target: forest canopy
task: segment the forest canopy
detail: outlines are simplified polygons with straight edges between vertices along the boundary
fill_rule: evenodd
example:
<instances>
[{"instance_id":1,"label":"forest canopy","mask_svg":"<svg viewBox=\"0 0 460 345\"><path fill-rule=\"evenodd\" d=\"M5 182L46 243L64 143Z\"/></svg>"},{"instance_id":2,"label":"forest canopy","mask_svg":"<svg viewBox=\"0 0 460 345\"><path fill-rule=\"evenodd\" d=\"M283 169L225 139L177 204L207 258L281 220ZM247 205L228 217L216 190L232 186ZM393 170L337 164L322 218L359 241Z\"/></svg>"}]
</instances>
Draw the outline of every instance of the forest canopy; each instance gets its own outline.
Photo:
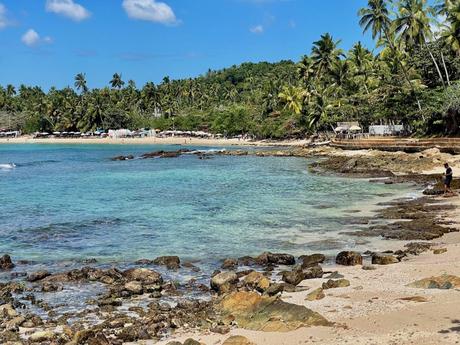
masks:
<instances>
[{"instance_id":1,"label":"forest canopy","mask_svg":"<svg viewBox=\"0 0 460 345\"><path fill-rule=\"evenodd\" d=\"M52 88L47 92L36 86L0 86L0 127L31 133L38 131L93 131L97 129L144 128L202 130L229 135L249 134L259 138L276 138L301 137L317 131L329 130L339 121L359 121L364 128L371 124L403 124L419 135L455 135L459 133L460 110L460 0L440 0L433 6L426 0L369 0L367 6L359 11L357 19L364 33L370 34L376 44L372 50L357 41L349 51L343 50L340 40L328 33L323 34L298 61L247 63L216 71L212 70L196 78L173 80L166 76L159 85L149 82L139 88L133 80L125 81L121 73L115 73L104 88L89 89L85 73L76 74L72 87L60 89Z\"/></svg>"}]
</instances>

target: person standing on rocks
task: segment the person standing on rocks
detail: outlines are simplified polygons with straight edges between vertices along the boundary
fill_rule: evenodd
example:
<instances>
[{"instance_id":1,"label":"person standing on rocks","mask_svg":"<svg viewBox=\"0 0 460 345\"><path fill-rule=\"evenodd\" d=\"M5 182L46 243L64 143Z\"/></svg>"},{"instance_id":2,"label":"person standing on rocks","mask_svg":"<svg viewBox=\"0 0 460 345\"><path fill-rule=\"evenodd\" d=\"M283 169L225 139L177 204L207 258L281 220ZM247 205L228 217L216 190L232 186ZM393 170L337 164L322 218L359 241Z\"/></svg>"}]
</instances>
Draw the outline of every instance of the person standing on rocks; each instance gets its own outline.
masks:
<instances>
[{"instance_id":1,"label":"person standing on rocks","mask_svg":"<svg viewBox=\"0 0 460 345\"><path fill-rule=\"evenodd\" d=\"M451 189L451 184L453 177L453 171L451 167L450 167L448 163L445 163L444 166L446 170L445 174L443 175L445 176L444 183L444 193L445 195L449 194L453 194L452 190Z\"/></svg>"}]
</instances>

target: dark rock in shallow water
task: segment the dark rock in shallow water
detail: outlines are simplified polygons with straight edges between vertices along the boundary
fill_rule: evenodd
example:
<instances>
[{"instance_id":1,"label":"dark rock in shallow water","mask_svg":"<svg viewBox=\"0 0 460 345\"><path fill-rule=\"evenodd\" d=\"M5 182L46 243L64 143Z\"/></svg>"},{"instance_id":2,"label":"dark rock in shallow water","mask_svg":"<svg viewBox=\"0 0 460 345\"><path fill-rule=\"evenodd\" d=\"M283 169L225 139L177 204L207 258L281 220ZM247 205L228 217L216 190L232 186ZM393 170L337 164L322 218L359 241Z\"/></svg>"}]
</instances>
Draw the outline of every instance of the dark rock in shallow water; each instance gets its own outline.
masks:
<instances>
[{"instance_id":1,"label":"dark rock in shallow water","mask_svg":"<svg viewBox=\"0 0 460 345\"><path fill-rule=\"evenodd\" d=\"M27 280L30 282L34 282L42 280L47 277L51 275L48 271L42 270L43 271L39 271L29 274Z\"/></svg>"},{"instance_id":2,"label":"dark rock in shallow water","mask_svg":"<svg viewBox=\"0 0 460 345\"><path fill-rule=\"evenodd\" d=\"M114 161L118 161L133 160L134 158L134 156L133 155L130 155L126 156L117 156L112 158L111 160Z\"/></svg>"},{"instance_id":3,"label":"dark rock in shallow water","mask_svg":"<svg viewBox=\"0 0 460 345\"><path fill-rule=\"evenodd\" d=\"M142 259L135 261L135 264L138 265L151 265L155 262L153 260L147 259Z\"/></svg>"},{"instance_id":4,"label":"dark rock in shallow water","mask_svg":"<svg viewBox=\"0 0 460 345\"><path fill-rule=\"evenodd\" d=\"M318 264L323 263L326 259L326 257L322 254L314 254L310 255L304 255L298 258L302 261L302 268L306 268L308 267L315 266Z\"/></svg>"},{"instance_id":5,"label":"dark rock in shallow water","mask_svg":"<svg viewBox=\"0 0 460 345\"><path fill-rule=\"evenodd\" d=\"M10 256L8 255L2 255L4 256L0 257L0 270L9 270L15 267L15 266L12 261Z\"/></svg>"},{"instance_id":6,"label":"dark rock in shallow water","mask_svg":"<svg viewBox=\"0 0 460 345\"><path fill-rule=\"evenodd\" d=\"M238 260L230 258L229 259L225 259L221 267L223 269L235 269L238 265Z\"/></svg>"},{"instance_id":7,"label":"dark rock in shallow water","mask_svg":"<svg viewBox=\"0 0 460 345\"><path fill-rule=\"evenodd\" d=\"M351 251L344 251L340 253L339 253L336 258L336 263L340 265L349 266L362 265L363 261L361 254Z\"/></svg>"},{"instance_id":8,"label":"dark rock in shallow water","mask_svg":"<svg viewBox=\"0 0 460 345\"><path fill-rule=\"evenodd\" d=\"M217 292L221 294L224 293L234 290L239 280L238 277L235 272L224 272L218 274L211 278L211 282L210 284L212 289Z\"/></svg>"},{"instance_id":9,"label":"dark rock in shallow water","mask_svg":"<svg viewBox=\"0 0 460 345\"><path fill-rule=\"evenodd\" d=\"M178 269L180 266L180 258L177 256L160 256L162 257L157 257L157 258L153 260L153 263L157 265L161 265L165 266L169 269Z\"/></svg>"},{"instance_id":10,"label":"dark rock in shallow water","mask_svg":"<svg viewBox=\"0 0 460 345\"><path fill-rule=\"evenodd\" d=\"M294 256L289 254L275 253L265 252L260 255L256 258L255 259L258 264L263 265L273 264L276 265L293 265L295 264L295 260Z\"/></svg>"}]
</instances>

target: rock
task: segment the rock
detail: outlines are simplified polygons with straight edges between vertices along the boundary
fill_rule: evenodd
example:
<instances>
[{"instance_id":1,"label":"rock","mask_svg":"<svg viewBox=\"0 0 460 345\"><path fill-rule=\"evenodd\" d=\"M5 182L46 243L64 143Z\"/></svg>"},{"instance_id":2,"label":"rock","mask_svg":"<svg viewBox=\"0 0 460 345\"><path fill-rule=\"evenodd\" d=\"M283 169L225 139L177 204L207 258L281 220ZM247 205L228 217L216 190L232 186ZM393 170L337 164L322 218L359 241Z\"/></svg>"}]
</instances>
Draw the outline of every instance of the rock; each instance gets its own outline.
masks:
<instances>
[{"instance_id":1,"label":"rock","mask_svg":"<svg viewBox=\"0 0 460 345\"><path fill-rule=\"evenodd\" d=\"M257 345L248 339L246 337L240 336L232 336L224 341L222 345Z\"/></svg>"},{"instance_id":2,"label":"rock","mask_svg":"<svg viewBox=\"0 0 460 345\"><path fill-rule=\"evenodd\" d=\"M62 286L56 284L51 282L44 282L42 285L41 291L44 292L53 292L60 291L63 289Z\"/></svg>"},{"instance_id":3,"label":"rock","mask_svg":"<svg viewBox=\"0 0 460 345\"><path fill-rule=\"evenodd\" d=\"M218 274L211 278L211 288L215 291L221 294L224 293L228 292L234 289L239 280L238 277L235 272L223 272Z\"/></svg>"},{"instance_id":4,"label":"rock","mask_svg":"<svg viewBox=\"0 0 460 345\"><path fill-rule=\"evenodd\" d=\"M211 332L224 335L224 334L228 334L230 331L230 327L225 325L219 325L210 329Z\"/></svg>"},{"instance_id":5,"label":"rock","mask_svg":"<svg viewBox=\"0 0 460 345\"><path fill-rule=\"evenodd\" d=\"M414 282L408 285L410 287L426 289L447 289L460 288L460 277L451 275L442 275L442 276L427 278Z\"/></svg>"},{"instance_id":6,"label":"rock","mask_svg":"<svg viewBox=\"0 0 460 345\"><path fill-rule=\"evenodd\" d=\"M141 295L143 292L143 287L141 283L137 281L131 281L133 282L129 282L124 285L124 290L128 291L131 294L137 295Z\"/></svg>"},{"instance_id":7,"label":"rock","mask_svg":"<svg viewBox=\"0 0 460 345\"><path fill-rule=\"evenodd\" d=\"M415 255L419 255L424 252L428 251L433 245L431 243L421 242L412 242L405 245L406 249L407 248L404 252L408 254Z\"/></svg>"},{"instance_id":8,"label":"rock","mask_svg":"<svg viewBox=\"0 0 460 345\"><path fill-rule=\"evenodd\" d=\"M14 308L11 304L3 304L5 305L0 305L0 316L3 317L7 317L12 318L18 316L18 314Z\"/></svg>"},{"instance_id":9,"label":"rock","mask_svg":"<svg viewBox=\"0 0 460 345\"><path fill-rule=\"evenodd\" d=\"M103 333L99 332L93 337L88 338L87 342L88 344L89 345L111 345L110 341L107 338Z\"/></svg>"},{"instance_id":10,"label":"rock","mask_svg":"<svg viewBox=\"0 0 460 345\"><path fill-rule=\"evenodd\" d=\"M317 265L324 262L326 259L326 257L322 254L314 254L310 255L305 255L300 257L299 259L302 260L302 268L306 268Z\"/></svg>"},{"instance_id":11,"label":"rock","mask_svg":"<svg viewBox=\"0 0 460 345\"><path fill-rule=\"evenodd\" d=\"M362 265L363 261L361 254L351 251L344 251L340 253L339 253L336 258L336 263L340 265L349 266Z\"/></svg>"},{"instance_id":12,"label":"rock","mask_svg":"<svg viewBox=\"0 0 460 345\"><path fill-rule=\"evenodd\" d=\"M55 335L53 332L49 331L38 331L29 336L29 340L32 342L36 343L40 343L48 341L52 341L55 337Z\"/></svg>"},{"instance_id":13,"label":"rock","mask_svg":"<svg viewBox=\"0 0 460 345\"><path fill-rule=\"evenodd\" d=\"M134 262L136 263L134 264L139 265L151 265L155 262L153 260L147 259L140 259Z\"/></svg>"},{"instance_id":14,"label":"rock","mask_svg":"<svg viewBox=\"0 0 460 345\"><path fill-rule=\"evenodd\" d=\"M15 266L12 261L10 256L6 254L1 257L0 258L0 270L9 270L15 267Z\"/></svg>"},{"instance_id":15,"label":"rock","mask_svg":"<svg viewBox=\"0 0 460 345\"><path fill-rule=\"evenodd\" d=\"M400 298L398 300L407 301L420 302L418 303L428 302L428 299L426 297L420 296L412 296L408 297Z\"/></svg>"},{"instance_id":16,"label":"rock","mask_svg":"<svg viewBox=\"0 0 460 345\"><path fill-rule=\"evenodd\" d=\"M170 342L169 342L165 345L184 345L180 342L176 341L172 341Z\"/></svg>"},{"instance_id":17,"label":"rock","mask_svg":"<svg viewBox=\"0 0 460 345\"><path fill-rule=\"evenodd\" d=\"M300 269L295 269L297 270L283 272L282 276L282 280L287 283L296 286L302 282L305 278L304 272Z\"/></svg>"},{"instance_id":18,"label":"rock","mask_svg":"<svg viewBox=\"0 0 460 345\"><path fill-rule=\"evenodd\" d=\"M236 321L239 327L249 330L271 332L288 332L302 327L315 326L327 326L331 325L326 319L319 314L303 306L287 303L276 297L272 297L262 296L254 292L234 292L224 297L215 307L222 312L223 316L230 317Z\"/></svg>"},{"instance_id":19,"label":"rock","mask_svg":"<svg viewBox=\"0 0 460 345\"><path fill-rule=\"evenodd\" d=\"M169 269L176 269L180 268L180 258L177 256L162 256L155 259L154 259L153 263L157 265L160 265L165 266Z\"/></svg>"},{"instance_id":20,"label":"rock","mask_svg":"<svg viewBox=\"0 0 460 345\"><path fill-rule=\"evenodd\" d=\"M265 252L260 255L255 259L258 264L263 265L273 264L274 265L294 265L295 263L295 259L293 255L287 254Z\"/></svg>"},{"instance_id":21,"label":"rock","mask_svg":"<svg viewBox=\"0 0 460 345\"><path fill-rule=\"evenodd\" d=\"M447 252L447 248L437 248L439 249L434 249L433 252L433 254L438 255L442 254Z\"/></svg>"},{"instance_id":22,"label":"rock","mask_svg":"<svg viewBox=\"0 0 460 345\"><path fill-rule=\"evenodd\" d=\"M284 284L274 283L270 285L268 289L265 290L265 294L269 296L274 296L284 291Z\"/></svg>"},{"instance_id":23,"label":"rock","mask_svg":"<svg viewBox=\"0 0 460 345\"><path fill-rule=\"evenodd\" d=\"M362 268L364 270L376 270L377 268L375 266L371 265L363 265Z\"/></svg>"},{"instance_id":24,"label":"rock","mask_svg":"<svg viewBox=\"0 0 460 345\"><path fill-rule=\"evenodd\" d=\"M339 279L337 280L329 280L321 285L323 289L341 288L350 286L350 282L348 280L344 279Z\"/></svg>"},{"instance_id":25,"label":"rock","mask_svg":"<svg viewBox=\"0 0 460 345\"><path fill-rule=\"evenodd\" d=\"M225 259L221 267L223 269L235 269L238 265L238 260L229 258L231 259Z\"/></svg>"},{"instance_id":26,"label":"rock","mask_svg":"<svg viewBox=\"0 0 460 345\"><path fill-rule=\"evenodd\" d=\"M157 272L149 269L143 268L132 268L134 269L129 269L123 272L123 275L126 279L131 280L139 281L143 283L150 284L162 284L163 280L160 273Z\"/></svg>"},{"instance_id":27,"label":"rock","mask_svg":"<svg viewBox=\"0 0 460 345\"><path fill-rule=\"evenodd\" d=\"M322 269L319 265L318 265L307 268L303 271L304 275L304 279L311 279L322 278L324 273Z\"/></svg>"},{"instance_id":28,"label":"rock","mask_svg":"<svg viewBox=\"0 0 460 345\"><path fill-rule=\"evenodd\" d=\"M344 275L341 274L337 271L333 271L335 272L331 272L327 277L324 278L329 279L339 279L344 278Z\"/></svg>"},{"instance_id":29,"label":"rock","mask_svg":"<svg viewBox=\"0 0 460 345\"><path fill-rule=\"evenodd\" d=\"M30 282L34 282L42 280L47 277L51 275L48 271L44 270L40 270L42 271L39 271L29 274L27 280Z\"/></svg>"},{"instance_id":30,"label":"rock","mask_svg":"<svg viewBox=\"0 0 460 345\"><path fill-rule=\"evenodd\" d=\"M245 285L252 289L254 289L260 292L263 292L269 288L270 284L270 280L265 276L261 273L255 271L250 273L245 277L243 281Z\"/></svg>"},{"instance_id":31,"label":"rock","mask_svg":"<svg viewBox=\"0 0 460 345\"><path fill-rule=\"evenodd\" d=\"M317 288L319 289L316 289L311 292L306 296L305 300L309 301L313 301L318 300L325 298L325 296L324 292L322 288Z\"/></svg>"},{"instance_id":32,"label":"rock","mask_svg":"<svg viewBox=\"0 0 460 345\"><path fill-rule=\"evenodd\" d=\"M186 340L185 341L183 344L184 345L201 345L203 344L193 339L190 338Z\"/></svg>"},{"instance_id":33,"label":"rock","mask_svg":"<svg viewBox=\"0 0 460 345\"><path fill-rule=\"evenodd\" d=\"M7 331L15 330L25 322L25 318L22 316L17 316L12 319L8 321L4 322L4 326Z\"/></svg>"},{"instance_id":34,"label":"rock","mask_svg":"<svg viewBox=\"0 0 460 345\"><path fill-rule=\"evenodd\" d=\"M379 265L387 265L392 264L399 263L399 261L396 257L392 255L378 254L374 254L372 257L372 264Z\"/></svg>"}]
</instances>

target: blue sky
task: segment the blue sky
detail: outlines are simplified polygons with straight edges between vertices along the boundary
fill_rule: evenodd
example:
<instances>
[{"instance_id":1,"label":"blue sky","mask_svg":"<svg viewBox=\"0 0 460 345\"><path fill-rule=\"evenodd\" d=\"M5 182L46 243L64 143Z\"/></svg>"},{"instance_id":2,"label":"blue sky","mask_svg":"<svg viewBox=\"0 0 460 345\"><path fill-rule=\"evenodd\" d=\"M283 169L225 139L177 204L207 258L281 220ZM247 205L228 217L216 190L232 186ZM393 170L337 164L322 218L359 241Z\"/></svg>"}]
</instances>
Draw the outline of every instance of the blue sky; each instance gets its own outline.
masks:
<instances>
[{"instance_id":1,"label":"blue sky","mask_svg":"<svg viewBox=\"0 0 460 345\"><path fill-rule=\"evenodd\" d=\"M337 39L342 39L342 47L348 50L358 39L371 46L369 36L363 36L358 23L357 11L366 4L365 0L28 0L0 0L0 84L15 84L39 85L46 89L53 85L60 87L72 85L75 74L82 72L86 73L89 87L100 87L106 85L114 72L122 73L124 80L134 79L139 87L147 81L159 82L166 74L172 78L184 78L193 77L206 72L208 68L217 69L248 61L278 61L282 59L298 60L302 55L310 52L312 42L318 39L321 34L329 32Z\"/></svg>"}]
</instances>

